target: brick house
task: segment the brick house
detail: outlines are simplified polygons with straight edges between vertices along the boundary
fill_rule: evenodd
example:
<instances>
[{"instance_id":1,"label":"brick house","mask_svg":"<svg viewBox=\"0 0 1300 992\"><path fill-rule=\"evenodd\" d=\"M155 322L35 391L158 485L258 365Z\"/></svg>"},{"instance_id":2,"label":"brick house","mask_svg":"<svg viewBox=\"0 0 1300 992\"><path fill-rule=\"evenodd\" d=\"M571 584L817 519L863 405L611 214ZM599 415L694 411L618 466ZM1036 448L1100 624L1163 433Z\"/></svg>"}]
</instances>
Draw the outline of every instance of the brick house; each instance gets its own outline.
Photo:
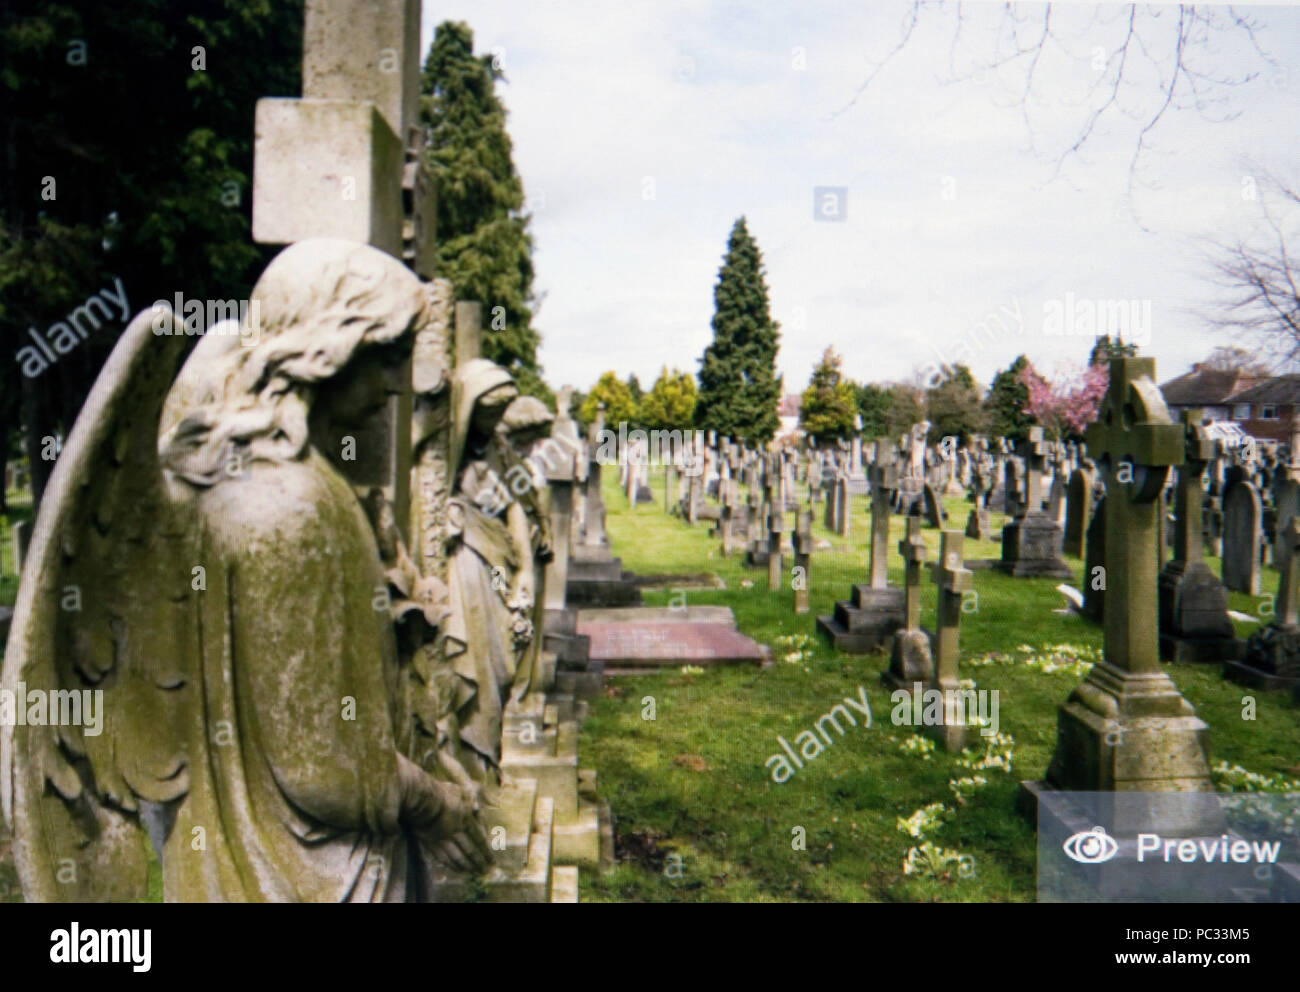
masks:
<instances>
[{"instance_id":1,"label":"brick house","mask_svg":"<svg viewBox=\"0 0 1300 992\"><path fill-rule=\"evenodd\" d=\"M1202 408L1209 420L1235 422L1244 433L1261 440L1289 441L1291 417L1300 404L1300 374L1269 377L1247 374L1237 370L1229 371L1211 369L1196 363L1191 371L1164 384L1160 388L1172 416L1177 420L1185 409Z\"/></svg>"},{"instance_id":2,"label":"brick house","mask_svg":"<svg viewBox=\"0 0 1300 992\"><path fill-rule=\"evenodd\" d=\"M1166 404L1175 420L1179 419L1183 410L1200 407L1209 419L1219 421L1235 420L1233 402L1233 395L1268 381L1267 377L1246 374L1238 370L1227 371L1212 369L1198 362L1188 373L1171 380L1160 386Z\"/></svg>"},{"instance_id":3,"label":"brick house","mask_svg":"<svg viewBox=\"0 0 1300 992\"><path fill-rule=\"evenodd\" d=\"M1293 414L1300 405L1300 375L1290 374L1271 378L1235 393L1229 398L1232 406L1231 420L1237 423L1245 433L1262 440L1289 441Z\"/></svg>"}]
</instances>

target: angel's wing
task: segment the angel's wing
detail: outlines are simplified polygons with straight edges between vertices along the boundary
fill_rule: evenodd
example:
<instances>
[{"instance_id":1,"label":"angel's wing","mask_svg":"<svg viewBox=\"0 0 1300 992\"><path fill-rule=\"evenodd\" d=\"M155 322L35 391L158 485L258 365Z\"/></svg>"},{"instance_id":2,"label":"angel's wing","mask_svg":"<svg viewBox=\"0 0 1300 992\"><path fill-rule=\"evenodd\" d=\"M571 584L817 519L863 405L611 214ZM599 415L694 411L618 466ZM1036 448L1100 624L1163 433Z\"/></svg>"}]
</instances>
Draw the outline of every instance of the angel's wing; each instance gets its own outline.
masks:
<instances>
[{"instance_id":1,"label":"angel's wing","mask_svg":"<svg viewBox=\"0 0 1300 992\"><path fill-rule=\"evenodd\" d=\"M7 697L13 719L0 721L0 800L12 831L15 862L26 898L31 901L116 901L146 896L148 872L147 839L138 817L140 800L161 803L183 796L189 786L182 728L194 719L188 686L197 655L197 629L191 597L192 538L185 507L166 486L158 458L158 427L163 404L189 343L169 310L145 310L125 330L99 376L63 448L43 498L20 585L0 682L0 714Z\"/></svg>"}]
</instances>

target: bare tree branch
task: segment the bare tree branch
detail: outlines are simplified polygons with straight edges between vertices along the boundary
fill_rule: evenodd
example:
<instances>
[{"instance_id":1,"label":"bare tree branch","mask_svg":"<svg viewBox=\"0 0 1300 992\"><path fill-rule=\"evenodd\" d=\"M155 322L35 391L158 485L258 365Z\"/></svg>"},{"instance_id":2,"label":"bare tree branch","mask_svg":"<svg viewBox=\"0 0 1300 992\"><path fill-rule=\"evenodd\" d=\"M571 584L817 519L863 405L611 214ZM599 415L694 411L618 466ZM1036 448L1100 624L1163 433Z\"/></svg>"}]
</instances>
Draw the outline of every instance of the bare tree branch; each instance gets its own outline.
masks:
<instances>
[{"instance_id":1,"label":"bare tree branch","mask_svg":"<svg viewBox=\"0 0 1300 992\"><path fill-rule=\"evenodd\" d=\"M1017 3L1005 3L997 13L991 35L992 49L976 56L972 68L960 68L960 52L970 38L970 18L963 6L919 0L909 6L898 43L876 64L845 106L830 116L833 120L854 106L881 72L910 43L923 16L953 15L955 23L947 58L947 83L982 81L988 73L1022 73L1011 88L1011 107L1019 103L1032 148L1036 145L1031 112L1046 60L1058 52L1065 57L1067 71L1071 63L1089 62L1098 75L1080 102L1060 101L1083 109L1081 122L1061 151L1051 156L1054 181L1069 161L1083 158L1083 151L1104 120L1118 114L1139 124L1128 170L1129 191L1139 180L1141 166L1158 126L1171 113L1189 109L1214 122L1234 119L1241 111L1230 109L1215 117L1212 109L1226 103L1232 90L1259 77L1257 68L1236 74L1218 71L1209 63L1222 55L1222 44L1241 41L1255 60L1277 67L1278 62L1259 42L1260 20L1232 9L1182 3L1176 9L1131 5L1121 14L1123 37L1107 44L1117 19L1099 17L1096 8L1082 28L1060 34L1050 5L1039 17L1021 11ZM1139 77L1142 61L1133 57L1138 54L1155 69L1159 82L1154 92ZM1144 92L1154 97L1154 105L1142 106ZM1072 51L1071 42L1082 42L1087 51Z\"/></svg>"},{"instance_id":2,"label":"bare tree branch","mask_svg":"<svg viewBox=\"0 0 1300 992\"><path fill-rule=\"evenodd\" d=\"M1300 362L1300 279L1287 241L1300 235L1300 195L1296 187L1265 171L1258 185L1263 226L1268 232L1252 239L1239 238L1233 243L1209 243L1206 254L1213 282L1226 290L1217 310L1210 318L1211 324L1224 331L1248 334L1260 338L1264 351L1260 357L1274 367ZM1281 213L1269 203L1270 198L1280 200L1284 209Z\"/></svg>"}]
</instances>

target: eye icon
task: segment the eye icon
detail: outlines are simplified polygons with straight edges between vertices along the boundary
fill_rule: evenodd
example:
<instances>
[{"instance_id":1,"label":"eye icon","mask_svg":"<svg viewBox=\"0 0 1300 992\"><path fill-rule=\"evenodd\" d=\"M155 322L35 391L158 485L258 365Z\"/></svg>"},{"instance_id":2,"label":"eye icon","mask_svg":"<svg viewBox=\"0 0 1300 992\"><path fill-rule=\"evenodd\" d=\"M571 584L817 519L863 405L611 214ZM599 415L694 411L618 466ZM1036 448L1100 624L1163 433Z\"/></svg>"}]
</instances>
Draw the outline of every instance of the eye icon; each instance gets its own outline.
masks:
<instances>
[{"instance_id":1,"label":"eye icon","mask_svg":"<svg viewBox=\"0 0 1300 992\"><path fill-rule=\"evenodd\" d=\"M1080 863L1094 864L1105 862L1114 857L1118 850L1118 845L1114 839L1108 835L1103 827L1098 826L1089 831L1081 831L1070 836L1063 844L1063 850L1070 858Z\"/></svg>"}]
</instances>

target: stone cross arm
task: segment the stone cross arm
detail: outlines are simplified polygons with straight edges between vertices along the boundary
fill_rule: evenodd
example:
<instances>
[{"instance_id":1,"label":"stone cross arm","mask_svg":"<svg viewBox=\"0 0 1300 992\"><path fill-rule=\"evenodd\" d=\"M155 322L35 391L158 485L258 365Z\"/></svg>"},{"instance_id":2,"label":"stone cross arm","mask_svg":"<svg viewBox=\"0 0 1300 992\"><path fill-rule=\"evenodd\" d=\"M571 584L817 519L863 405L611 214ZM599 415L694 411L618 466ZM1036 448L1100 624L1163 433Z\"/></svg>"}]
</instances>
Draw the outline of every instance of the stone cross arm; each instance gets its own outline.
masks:
<instances>
[{"instance_id":1,"label":"stone cross arm","mask_svg":"<svg viewBox=\"0 0 1300 992\"><path fill-rule=\"evenodd\" d=\"M1168 468L1184 463L1184 426L1173 422L1154 379L1155 364L1152 358L1125 357L1113 359L1110 364L1110 384L1097 420L1087 428L1086 437L1089 451L1099 459L1108 459L1113 473L1127 462L1131 476L1125 489L1134 501L1145 502L1154 499L1163 487Z\"/></svg>"},{"instance_id":2,"label":"stone cross arm","mask_svg":"<svg viewBox=\"0 0 1300 992\"><path fill-rule=\"evenodd\" d=\"M964 535L961 531L943 531L941 535L940 559L934 570L934 581L941 590L953 593L963 593L973 588L973 573L964 567L963 555Z\"/></svg>"}]
</instances>

